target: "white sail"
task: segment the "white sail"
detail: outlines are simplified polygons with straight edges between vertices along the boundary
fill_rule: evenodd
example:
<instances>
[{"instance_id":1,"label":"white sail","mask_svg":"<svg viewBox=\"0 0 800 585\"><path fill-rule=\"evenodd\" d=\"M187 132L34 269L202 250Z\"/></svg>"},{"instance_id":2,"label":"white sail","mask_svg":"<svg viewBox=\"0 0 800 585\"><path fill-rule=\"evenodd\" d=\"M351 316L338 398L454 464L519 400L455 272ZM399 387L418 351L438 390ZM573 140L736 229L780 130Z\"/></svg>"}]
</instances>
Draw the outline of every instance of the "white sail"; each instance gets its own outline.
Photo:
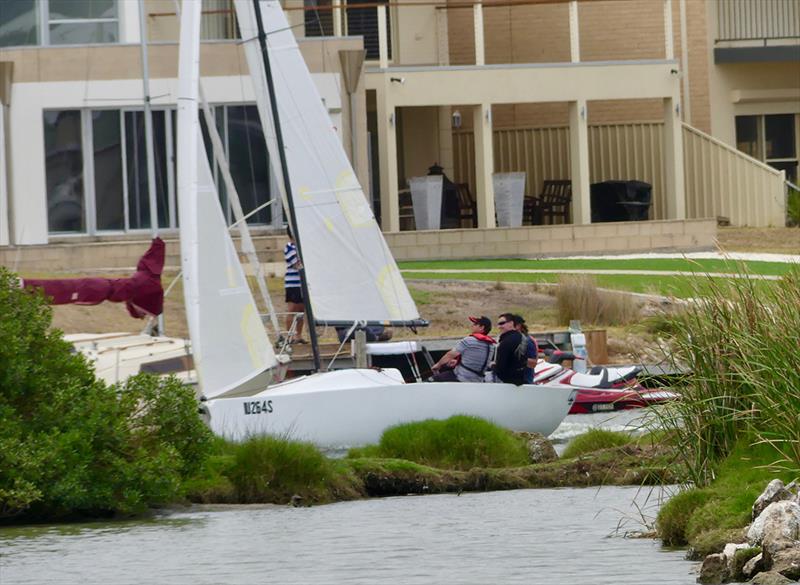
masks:
<instances>
[{"instance_id":1,"label":"white sail","mask_svg":"<svg viewBox=\"0 0 800 585\"><path fill-rule=\"evenodd\" d=\"M203 144L198 115L199 47L200 1L184 3L181 18L181 35L179 67L178 124L178 159L177 164L181 254L185 303L194 360L203 394L208 398L250 392L256 385L265 386L265 371L277 364L223 216Z\"/></svg>"},{"instance_id":2,"label":"white sail","mask_svg":"<svg viewBox=\"0 0 800 585\"><path fill-rule=\"evenodd\" d=\"M388 247L341 144L278 1L262 0L260 6L267 39L287 163L303 256L310 299L315 319L319 322L350 321L410 322L419 319L419 314ZM235 0L235 6L270 156L273 161L279 160L277 144L272 122L262 54L258 44L253 1Z\"/></svg>"}]
</instances>

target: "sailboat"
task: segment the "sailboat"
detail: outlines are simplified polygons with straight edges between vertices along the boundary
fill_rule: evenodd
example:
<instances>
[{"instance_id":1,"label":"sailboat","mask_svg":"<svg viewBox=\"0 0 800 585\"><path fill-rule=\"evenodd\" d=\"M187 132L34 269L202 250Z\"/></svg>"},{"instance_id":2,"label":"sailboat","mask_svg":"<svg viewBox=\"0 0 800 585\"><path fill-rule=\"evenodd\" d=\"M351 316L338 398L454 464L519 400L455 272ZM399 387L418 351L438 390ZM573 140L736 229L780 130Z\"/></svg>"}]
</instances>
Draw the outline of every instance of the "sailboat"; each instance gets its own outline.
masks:
<instances>
[{"instance_id":1,"label":"sailboat","mask_svg":"<svg viewBox=\"0 0 800 585\"><path fill-rule=\"evenodd\" d=\"M269 386L265 381L278 362L263 328L224 221L203 146L198 117L200 2L186 2L182 11L178 111L178 174L182 264L187 316L195 363L212 431L235 441L263 433L308 441L324 447L345 447L377 442L384 430L393 425L428 419L443 419L458 414L477 415L512 430L550 434L568 414L573 389L561 386L517 386L499 383L405 383L399 371L360 369L320 372ZM307 309L316 324L354 324L414 325L423 323L323 106L279 2L272 0L236 0L235 5L272 161L281 160L282 195L292 221L305 273Z\"/></svg>"}]
</instances>

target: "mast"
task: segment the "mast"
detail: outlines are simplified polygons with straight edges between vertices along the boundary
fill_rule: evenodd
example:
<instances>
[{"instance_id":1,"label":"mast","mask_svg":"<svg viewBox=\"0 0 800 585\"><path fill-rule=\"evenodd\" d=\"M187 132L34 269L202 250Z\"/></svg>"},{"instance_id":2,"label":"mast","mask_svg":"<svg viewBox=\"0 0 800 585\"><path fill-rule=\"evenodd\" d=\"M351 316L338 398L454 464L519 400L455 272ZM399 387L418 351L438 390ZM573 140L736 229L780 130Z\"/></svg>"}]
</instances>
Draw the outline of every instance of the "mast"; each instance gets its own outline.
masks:
<instances>
[{"instance_id":1,"label":"mast","mask_svg":"<svg viewBox=\"0 0 800 585\"><path fill-rule=\"evenodd\" d=\"M150 212L150 218L152 238L156 238L158 234L158 217L155 176L155 163L154 159L151 99L149 88L149 71L147 35L144 6L144 0L140 0L138 4L140 25L140 40L143 82L144 110L146 161L148 184L148 197ZM164 335L164 320L163 312L158 317L158 323L159 335Z\"/></svg>"},{"instance_id":2,"label":"mast","mask_svg":"<svg viewBox=\"0 0 800 585\"><path fill-rule=\"evenodd\" d=\"M313 355L314 369L318 372L321 368L318 339L316 332L312 306L310 300L304 264L299 230L297 228L296 215L284 147L280 121L266 40L259 0L253 0L259 43L261 50L276 138L290 222L296 244L298 258L300 263L299 272L307 322Z\"/></svg>"}]
</instances>

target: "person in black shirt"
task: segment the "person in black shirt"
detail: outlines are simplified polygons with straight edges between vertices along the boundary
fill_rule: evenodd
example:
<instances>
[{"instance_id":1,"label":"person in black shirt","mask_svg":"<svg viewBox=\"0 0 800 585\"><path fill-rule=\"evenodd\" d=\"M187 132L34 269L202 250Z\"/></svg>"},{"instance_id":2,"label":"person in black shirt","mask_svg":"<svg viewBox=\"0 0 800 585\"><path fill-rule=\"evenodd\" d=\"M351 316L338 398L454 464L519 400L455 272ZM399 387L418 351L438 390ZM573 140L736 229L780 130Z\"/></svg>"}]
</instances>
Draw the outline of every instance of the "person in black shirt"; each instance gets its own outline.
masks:
<instances>
[{"instance_id":1,"label":"person in black shirt","mask_svg":"<svg viewBox=\"0 0 800 585\"><path fill-rule=\"evenodd\" d=\"M524 370L526 365L527 341L523 335L515 328L519 317L509 313L504 313L499 316L497 323L500 334L493 371L498 381L520 385L524 384Z\"/></svg>"}]
</instances>

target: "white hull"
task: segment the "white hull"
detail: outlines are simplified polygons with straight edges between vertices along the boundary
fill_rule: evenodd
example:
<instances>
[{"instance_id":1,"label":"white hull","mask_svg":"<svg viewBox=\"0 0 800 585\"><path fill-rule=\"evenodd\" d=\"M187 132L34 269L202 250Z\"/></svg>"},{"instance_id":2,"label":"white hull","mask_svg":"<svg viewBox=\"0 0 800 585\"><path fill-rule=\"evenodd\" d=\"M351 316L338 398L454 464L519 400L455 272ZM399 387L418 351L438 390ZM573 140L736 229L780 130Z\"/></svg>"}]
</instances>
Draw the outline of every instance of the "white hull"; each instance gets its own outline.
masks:
<instances>
[{"instance_id":1,"label":"white hull","mask_svg":"<svg viewBox=\"0 0 800 585\"><path fill-rule=\"evenodd\" d=\"M264 434L311 442L322 447L350 447L378 442L384 430L393 425L429 419L444 419L457 414L473 415L489 420L505 428L516 431L537 432L547 436L561 423L571 406L572 388L543 385L516 386L498 383L404 383L396 369L387 369L379 372L374 370L347 370L316 374L282 383L253 396L210 400L206 404L210 417L210 427L214 433L236 441Z\"/></svg>"}]
</instances>

